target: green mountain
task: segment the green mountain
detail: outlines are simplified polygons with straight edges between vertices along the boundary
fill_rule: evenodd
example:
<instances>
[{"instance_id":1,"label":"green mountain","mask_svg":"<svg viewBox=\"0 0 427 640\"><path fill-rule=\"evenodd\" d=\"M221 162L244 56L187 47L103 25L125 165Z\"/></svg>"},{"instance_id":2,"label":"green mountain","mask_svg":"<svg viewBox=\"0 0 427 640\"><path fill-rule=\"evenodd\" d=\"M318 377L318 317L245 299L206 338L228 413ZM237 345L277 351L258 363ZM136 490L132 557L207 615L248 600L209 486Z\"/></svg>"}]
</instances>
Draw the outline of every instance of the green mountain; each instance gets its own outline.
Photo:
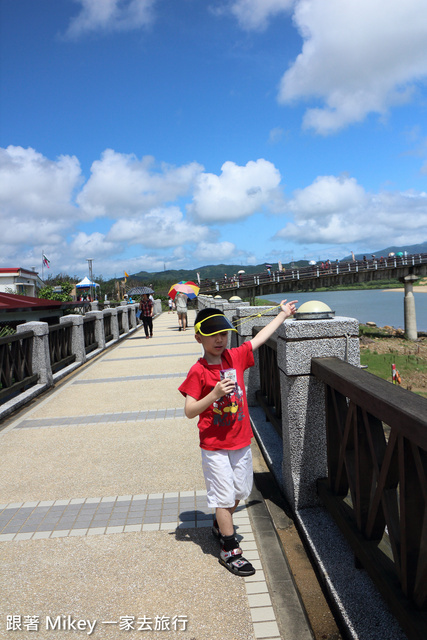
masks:
<instances>
[{"instance_id":1,"label":"green mountain","mask_svg":"<svg viewBox=\"0 0 427 640\"><path fill-rule=\"evenodd\" d=\"M427 241L420 244L410 245L398 245L392 246L379 250L372 252L368 252L368 251L364 254L355 254L356 260L362 260L364 255L366 255L368 259L371 258L371 255L375 255L378 258L382 256L387 257L389 253L405 252L406 250L409 255L427 253ZM343 259L344 261L352 259L351 255Z\"/></svg>"}]
</instances>

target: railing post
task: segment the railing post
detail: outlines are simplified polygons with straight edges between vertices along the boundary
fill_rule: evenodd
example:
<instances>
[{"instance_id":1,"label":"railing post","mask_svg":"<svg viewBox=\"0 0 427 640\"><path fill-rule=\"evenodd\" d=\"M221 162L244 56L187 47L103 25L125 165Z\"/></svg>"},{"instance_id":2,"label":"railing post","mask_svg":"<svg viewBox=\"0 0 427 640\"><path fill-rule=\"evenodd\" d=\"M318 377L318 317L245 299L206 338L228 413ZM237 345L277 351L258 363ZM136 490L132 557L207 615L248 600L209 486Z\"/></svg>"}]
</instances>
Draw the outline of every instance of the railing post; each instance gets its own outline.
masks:
<instances>
[{"instance_id":1,"label":"railing post","mask_svg":"<svg viewBox=\"0 0 427 640\"><path fill-rule=\"evenodd\" d=\"M87 313L85 317L95 318L95 340L98 344L98 349L102 350L105 349L106 341L105 342L103 312L101 311L92 311Z\"/></svg>"},{"instance_id":2,"label":"railing post","mask_svg":"<svg viewBox=\"0 0 427 640\"><path fill-rule=\"evenodd\" d=\"M76 361L82 363L86 362L87 358L85 349L84 330L83 326L84 322L84 317L80 315L67 315L69 316L64 316L59 319L59 324L72 325L72 335L71 339L72 345L72 352L76 357Z\"/></svg>"},{"instance_id":3,"label":"railing post","mask_svg":"<svg viewBox=\"0 0 427 640\"><path fill-rule=\"evenodd\" d=\"M316 357L325 357L334 356L360 367L359 334L358 320L348 318L338 317L324 320L300 320L290 319L284 322L277 334L277 360L280 373L281 400L282 406L283 472L284 491L291 507L294 511L318 505L319 501L316 491L316 479L327 476L327 462L324 385L311 375L311 358Z\"/></svg>"},{"instance_id":4,"label":"railing post","mask_svg":"<svg viewBox=\"0 0 427 640\"><path fill-rule=\"evenodd\" d=\"M121 304L122 310L122 326L125 334L129 333L129 313L128 311L129 307L128 303Z\"/></svg>"},{"instance_id":5,"label":"railing post","mask_svg":"<svg viewBox=\"0 0 427 640\"><path fill-rule=\"evenodd\" d=\"M39 375L38 383L53 386L53 375L51 367L49 348L49 328L47 323L34 321L18 325L16 330L17 334L32 330L34 334L32 350L32 368L34 373Z\"/></svg>"},{"instance_id":6,"label":"railing post","mask_svg":"<svg viewBox=\"0 0 427 640\"><path fill-rule=\"evenodd\" d=\"M137 324L136 313L139 307L140 306L136 303L135 303L129 306L130 313L129 318L129 330L136 328Z\"/></svg>"},{"instance_id":7,"label":"railing post","mask_svg":"<svg viewBox=\"0 0 427 640\"><path fill-rule=\"evenodd\" d=\"M108 311L111 315L111 329L113 337L113 340L117 340L119 339L119 335L118 314L118 309L112 309Z\"/></svg>"}]
</instances>

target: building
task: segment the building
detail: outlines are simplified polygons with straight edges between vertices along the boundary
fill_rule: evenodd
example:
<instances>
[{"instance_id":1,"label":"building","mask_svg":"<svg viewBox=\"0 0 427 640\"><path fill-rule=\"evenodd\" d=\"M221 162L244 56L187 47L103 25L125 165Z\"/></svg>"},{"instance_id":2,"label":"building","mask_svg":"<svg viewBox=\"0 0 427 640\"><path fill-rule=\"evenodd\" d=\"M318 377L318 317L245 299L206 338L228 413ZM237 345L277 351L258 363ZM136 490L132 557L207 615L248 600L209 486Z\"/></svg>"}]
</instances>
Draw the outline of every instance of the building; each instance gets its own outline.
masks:
<instances>
[{"instance_id":1,"label":"building","mask_svg":"<svg viewBox=\"0 0 427 640\"><path fill-rule=\"evenodd\" d=\"M0 291L5 293L23 295L31 297L37 297L39 290L45 285L39 277L37 271L20 268L0 268Z\"/></svg>"}]
</instances>

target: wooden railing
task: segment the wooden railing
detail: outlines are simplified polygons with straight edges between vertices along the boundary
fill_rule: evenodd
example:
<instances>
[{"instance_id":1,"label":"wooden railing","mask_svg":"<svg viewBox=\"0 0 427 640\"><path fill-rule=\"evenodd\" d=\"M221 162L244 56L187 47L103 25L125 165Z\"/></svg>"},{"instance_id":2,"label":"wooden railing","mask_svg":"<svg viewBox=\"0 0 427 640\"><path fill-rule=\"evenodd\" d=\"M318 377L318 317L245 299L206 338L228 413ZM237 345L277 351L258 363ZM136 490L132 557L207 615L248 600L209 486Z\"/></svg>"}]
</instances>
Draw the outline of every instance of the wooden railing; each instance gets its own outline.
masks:
<instances>
[{"instance_id":1,"label":"wooden railing","mask_svg":"<svg viewBox=\"0 0 427 640\"><path fill-rule=\"evenodd\" d=\"M36 383L38 379L38 374L33 374L32 365L32 348L33 332L30 331L8 336L0 339L0 401L5 402L10 397L17 393L22 391L29 386Z\"/></svg>"},{"instance_id":2,"label":"wooden railing","mask_svg":"<svg viewBox=\"0 0 427 640\"><path fill-rule=\"evenodd\" d=\"M49 349L52 373L55 373L75 361L76 356L72 351L72 326L70 325L57 324L49 327Z\"/></svg>"},{"instance_id":3,"label":"wooden railing","mask_svg":"<svg viewBox=\"0 0 427 640\"><path fill-rule=\"evenodd\" d=\"M390 606L409 638L419 640L427 638L427 400L335 358L312 358L312 374L325 383L328 477L317 482L319 495L352 546L356 559L367 571Z\"/></svg>"}]
</instances>

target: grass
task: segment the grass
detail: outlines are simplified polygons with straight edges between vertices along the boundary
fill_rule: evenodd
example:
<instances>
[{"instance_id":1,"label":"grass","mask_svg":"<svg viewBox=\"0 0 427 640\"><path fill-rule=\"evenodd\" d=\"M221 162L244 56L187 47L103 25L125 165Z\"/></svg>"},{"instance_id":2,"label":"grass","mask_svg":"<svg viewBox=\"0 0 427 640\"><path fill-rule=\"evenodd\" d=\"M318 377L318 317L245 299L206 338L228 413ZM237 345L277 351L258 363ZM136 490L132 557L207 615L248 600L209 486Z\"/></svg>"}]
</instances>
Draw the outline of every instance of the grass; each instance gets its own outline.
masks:
<instances>
[{"instance_id":1,"label":"grass","mask_svg":"<svg viewBox=\"0 0 427 640\"><path fill-rule=\"evenodd\" d=\"M371 338L378 337L390 337L390 333L386 329L379 327L373 327L366 325L359 324L359 337L366 336Z\"/></svg>"},{"instance_id":2,"label":"grass","mask_svg":"<svg viewBox=\"0 0 427 640\"><path fill-rule=\"evenodd\" d=\"M415 370L427 375L427 361L414 355L406 355L395 352L384 354L379 354L375 351L372 352L367 350L361 353L361 365L368 365L368 371L373 374L385 380L392 381L392 364L395 364L396 368L399 372L402 379L404 385L405 379Z\"/></svg>"}]
</instances>

